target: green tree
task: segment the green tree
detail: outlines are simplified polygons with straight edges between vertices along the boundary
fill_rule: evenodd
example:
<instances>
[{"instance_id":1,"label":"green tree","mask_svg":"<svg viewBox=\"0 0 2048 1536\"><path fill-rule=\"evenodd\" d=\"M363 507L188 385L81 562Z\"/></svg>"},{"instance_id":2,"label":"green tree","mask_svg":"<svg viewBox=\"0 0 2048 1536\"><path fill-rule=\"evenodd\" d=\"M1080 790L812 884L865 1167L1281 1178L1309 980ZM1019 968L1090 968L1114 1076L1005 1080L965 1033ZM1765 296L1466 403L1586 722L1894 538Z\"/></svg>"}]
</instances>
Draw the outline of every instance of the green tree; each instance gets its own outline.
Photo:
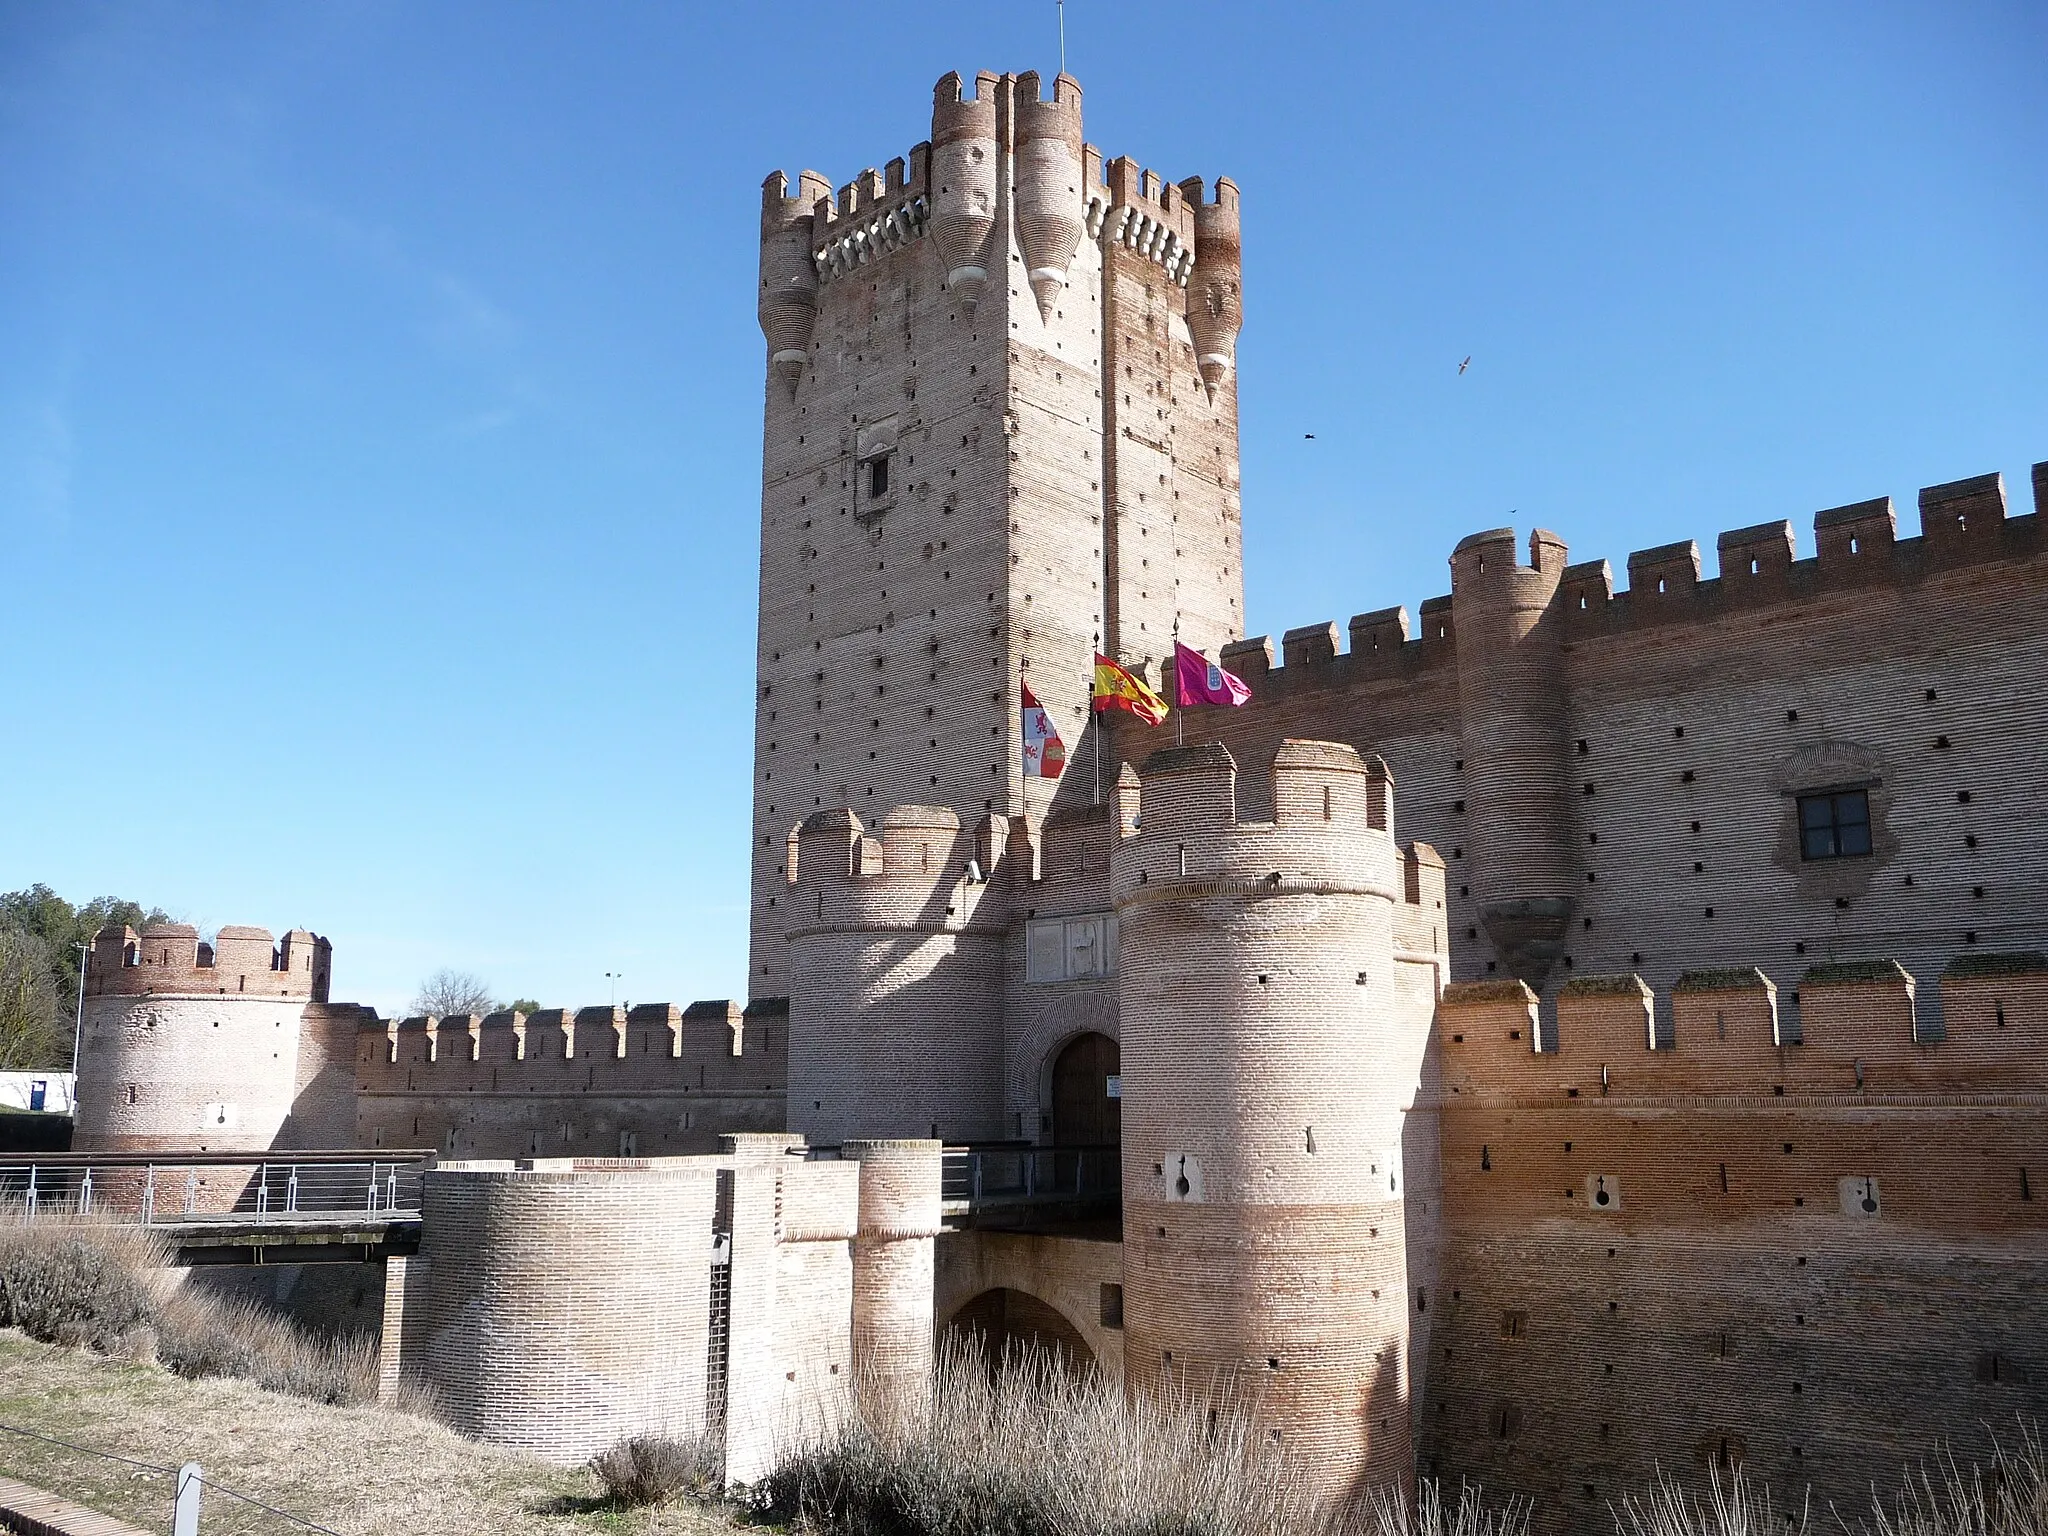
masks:
<instances>
[{"instance_id":1,"label":"green tree","mask_svg":"<svg viewBox=\"0 0 2048 1536\"><path fill-rule=\"evenodd\" d=\"M63 1017L68 1017L78 993L81 944L89 945L95 933L104 925L126 925L140 929L151 923L172 920L164 910L117 897L100 897L76 907L40 882L22 890L0 893L0 934L22 934L38 942L46 961L50 987Z\"/></svg>"},{"instance_id":2,"label":"green tree","mask_svg":"<svg viewBox=\"0 0 2048 1536\"><path fill-rule=\"evenodd\" d=\"M20 928L0 927L0 1071L64 1066L70 1052L68 1013L59 998L48 945L38 936Z\"/></svg>"}]
</instances>

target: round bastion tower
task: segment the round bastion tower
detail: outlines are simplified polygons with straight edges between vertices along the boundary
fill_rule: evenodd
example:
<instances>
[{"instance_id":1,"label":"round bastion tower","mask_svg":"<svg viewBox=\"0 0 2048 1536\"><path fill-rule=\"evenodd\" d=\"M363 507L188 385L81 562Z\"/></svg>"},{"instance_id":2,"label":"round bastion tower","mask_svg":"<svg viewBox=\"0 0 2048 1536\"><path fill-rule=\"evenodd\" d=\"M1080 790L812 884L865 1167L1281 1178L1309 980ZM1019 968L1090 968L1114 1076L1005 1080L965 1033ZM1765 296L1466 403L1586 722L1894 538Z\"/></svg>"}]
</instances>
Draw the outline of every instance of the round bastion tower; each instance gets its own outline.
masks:
<instances>
[{"instance_id":1,"label":"round bastion tower","mask_svg":"<svg viewBox=\"0 0 2048 1536\"><path fill-rule=\"evenodd\" d=\"M1008 836L1004 817L988 817L978 837L966 836L951 808L911 805L889 811L877 835L864 833L859 817L842 808L814 813L796 831L783 895L789 950L788 1128L818 1146L871 1138L996 1139L1002 1135L1002 1004L1006 930L1002 880L995 873Z\"/></svg>"},{"instance_id":2,"label":"round bastion tower","mask_svg":"<svg viewBox=\"0 0 2048 1536\"><path fill-rule=\"evenodd\" d=\"M1395 979L1395 913L1404 874L1391 834L1390 785L1348 745L1287 740L1272 767L1274 821L1241 824L1235 813L1236 763L1220 743L1163 750L1117 784L1113 887L1120 932L1125 1364L1130 1384L1231 1393L1329 1497L1412 1480L1407 1345L1407 1273L1400 1146L1432 1010L1401 1005Z\"/></svg>"},{"instance_id":3,"label":"round bastion tower","mask_svg":"<svg viewBox=\"0 0 2048 1536\"><path fill-rule=\"evenodd\" d=\"M225 926L208 946L188 924L156 924L143 929L105 927L94 938L85 985L73 1148L84 1152L168 1150L263 1151L288 1141L285 1131L303 1086L302 1028L308 1005L327 1003L331 962L329 941L297 929L275 942L266 928Z\"/></svg>"},{"instance_id":4,"label":"round bastion tower","mask_svg":"<svg viewBox=\"0 0 2048 1536\"><path fill-rule=\"evenodd\" d=\"M1571 876L1572 812L1567 787L1567 700L1557 593L1566 562L1566 547L1556 535L1542 530L1531 532L1529 565L1518 563L1513 529L1498 529L1462 539L1452 555L1453 615L1468 826L1468 861L1483 926L1509 972L1539 989L1565 948L1573 904Z\"/></svg>"}]
</instances>

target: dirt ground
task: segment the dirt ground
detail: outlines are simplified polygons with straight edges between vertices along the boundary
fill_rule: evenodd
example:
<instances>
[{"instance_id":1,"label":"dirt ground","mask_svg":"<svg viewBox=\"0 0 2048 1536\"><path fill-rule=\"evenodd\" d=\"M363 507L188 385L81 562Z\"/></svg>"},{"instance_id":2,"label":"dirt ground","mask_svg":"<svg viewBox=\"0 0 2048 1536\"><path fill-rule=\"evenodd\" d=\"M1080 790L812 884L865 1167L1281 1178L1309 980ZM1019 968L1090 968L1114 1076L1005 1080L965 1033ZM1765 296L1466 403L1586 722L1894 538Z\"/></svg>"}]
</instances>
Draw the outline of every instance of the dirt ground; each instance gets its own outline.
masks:
<instances>
[{"instance_id":1,"label":"dirt ground","mask_svg":"<svg viewBox=\"0 0 2048 1536\"><path fill-rule=\"evenodd\" d=\"M378 1408L328 1408L228 1380L186 1381L159 1370L36 1343L15 1331L0 1332L0 1472L150 1530L168 1530L174 1476L54 1447L9 1430L24 1430L161 1469L196 1460L207 1479L343 1536L571 1536L601 1532L627 1536L716 1536L738 1528L722 1511L689 1505L627 1513L604 1508L588 1470L559 1468L466 1442L435 1422ZM282 1536L307 1529L209 1489L202 1500L204 1536Z\"/></svg>"}]
</instances>

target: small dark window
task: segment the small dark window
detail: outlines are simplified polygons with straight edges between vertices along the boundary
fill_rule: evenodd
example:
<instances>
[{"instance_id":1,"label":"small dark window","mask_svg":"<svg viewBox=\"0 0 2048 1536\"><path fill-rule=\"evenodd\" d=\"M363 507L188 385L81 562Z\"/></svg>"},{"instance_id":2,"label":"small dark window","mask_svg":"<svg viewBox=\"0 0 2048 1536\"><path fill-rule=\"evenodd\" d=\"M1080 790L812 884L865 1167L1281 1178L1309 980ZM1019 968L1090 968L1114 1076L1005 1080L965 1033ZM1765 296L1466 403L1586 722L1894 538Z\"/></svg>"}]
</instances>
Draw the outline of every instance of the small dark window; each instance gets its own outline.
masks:
<instances>
[{"instance_id":1,"label":"small dark window","mask_svg":"<svg viewBox=\"0 0 2048 1536\"><path fill-rule=\"evenodd\" d=\"M1120 1329L1124 1327L1124 1311L1123 1288L1120 1284L1104 1284L1100 1285L1100 1322L1105 1328Z\"/></svg>"},{"instance_id":2,"label":"small dark window","mask_svg":"<svg viewBox=\"0 0 2048 1536\"><path fill-rule=\"evenodd\" d=\"M1864 856L1872 850L1867 790L1854 790L1834 793L1803 796L1798 800L1801 834L1802 858L1811 860Z\"/></svg>"},{"instance_id":3,"label":"small dark window","mask_svg":"<svg viewBox=\"0 0 2048 1536\"><path fill-rule=\"evenodd\" d=\"M1503 1312L1501 1323L1501 1335L1504 1339L1517 1340L1526 1338L1527 1320L1527 1312L1518 1310Z\"/></svg>"},{"instance_id":4,"label":"small dark window","mask_svg":"<svg viewBox=\"0 0 2048 1536\"><path fill-rule=\"evenodd\" d=\"M878 499L888 495L890 482L890 457L886 455L868 461L870 498Z\"/></svg>"}]
</instances>

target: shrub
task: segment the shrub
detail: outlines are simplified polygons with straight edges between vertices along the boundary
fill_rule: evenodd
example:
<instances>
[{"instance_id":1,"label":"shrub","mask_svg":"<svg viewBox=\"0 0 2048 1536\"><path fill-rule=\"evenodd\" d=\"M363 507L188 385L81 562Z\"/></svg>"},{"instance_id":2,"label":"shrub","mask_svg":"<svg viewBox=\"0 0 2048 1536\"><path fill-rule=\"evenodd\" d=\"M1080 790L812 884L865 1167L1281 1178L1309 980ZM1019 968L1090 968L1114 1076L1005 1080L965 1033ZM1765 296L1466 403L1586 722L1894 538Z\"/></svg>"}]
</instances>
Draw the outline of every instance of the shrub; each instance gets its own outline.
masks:
<instances>
[{"instance_id":1,"label":"shrub","mask_svg":"<svg viewBox=\"0 0 2048 1536\"><path fill-rule=\"evenodd\" d=\"M0 1326L14 1326L37 1339L155 1362L183 1377L242 1377L270 1390L330 1404L359 1404L376 1400L378 1381L375 1343L364 1337L317 1339L248 1303L209 1296L180 1287L161 1244L143 1229L66 1215L23 1220L16 1209L0 1211Z\"/></svg>"},{"instance_id":2,"label":"shrub","mask_svg":"<svg viewBox=\"0 0 2048 1536\"><path fill-rule=\"evenodd\" d=\"M12 1326L41 1341L116 1352L151 1319L155 1299L146 1268L149 1245L133 1241L131 1233L106 1242L93 1229L64 1222L38 1223L9 1228L0 1239L0 1326Z\"/></svg>"},{"instance_id":3,"label":"shrub","mask_svg":"<svg viewBox=\"0 0 2048 1536\"><path fill-rule=\"evenodd\" d=\"M635 1508L655 1504L680 1493L711 1494L723 1488L722 1451L716 1436L702 1435L683 1439L641 1435L621 1442L593 1458L591 1465L608 1499L618 1505Z\"/></svg>"}]
</instances>

